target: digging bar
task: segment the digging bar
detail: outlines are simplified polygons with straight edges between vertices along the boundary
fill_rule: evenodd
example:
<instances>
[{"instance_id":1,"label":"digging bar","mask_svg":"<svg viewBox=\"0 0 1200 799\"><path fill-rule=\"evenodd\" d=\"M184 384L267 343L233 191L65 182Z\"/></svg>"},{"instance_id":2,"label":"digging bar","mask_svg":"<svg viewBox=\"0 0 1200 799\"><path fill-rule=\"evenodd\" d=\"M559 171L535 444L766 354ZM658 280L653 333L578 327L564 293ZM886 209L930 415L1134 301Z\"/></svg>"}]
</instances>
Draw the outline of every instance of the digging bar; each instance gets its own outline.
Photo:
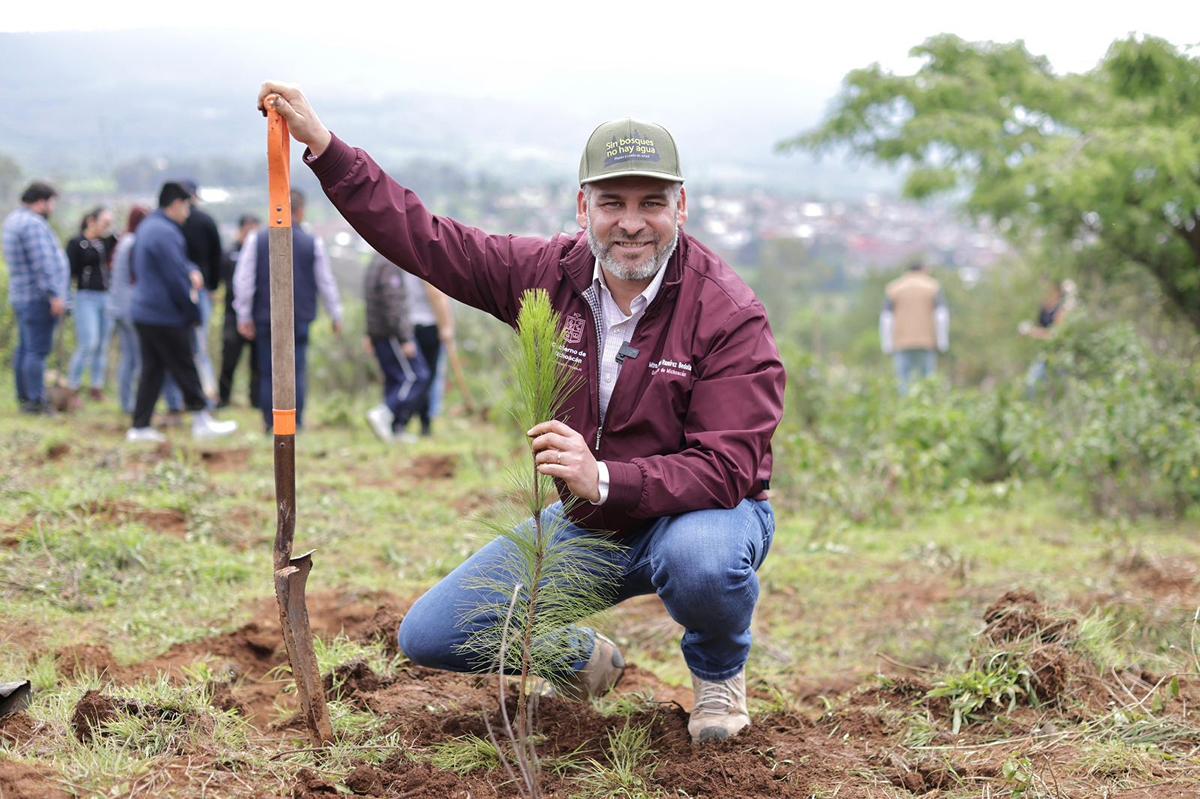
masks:
<instances>
[{"instance_id":1,"label":"digging bar","mask_svg":"<svg viewBox=\"0 0 1200 799\"><path fill-rule=\"evenodd\" d=\"M283 635L305 722L314 746L322 746L332 741L332 731L323 686L316 659L305 597L306 582L312 567L312 551L292 558L295 521L295 452L296 410L292 216L290 202L290 144L287 122L273 109L268 109L268 161L270 208L268 229L271 321L273 425L274 429L274 470L277 513L277 527L274 549L274 582Z\"/></svg>"}]
</instances>

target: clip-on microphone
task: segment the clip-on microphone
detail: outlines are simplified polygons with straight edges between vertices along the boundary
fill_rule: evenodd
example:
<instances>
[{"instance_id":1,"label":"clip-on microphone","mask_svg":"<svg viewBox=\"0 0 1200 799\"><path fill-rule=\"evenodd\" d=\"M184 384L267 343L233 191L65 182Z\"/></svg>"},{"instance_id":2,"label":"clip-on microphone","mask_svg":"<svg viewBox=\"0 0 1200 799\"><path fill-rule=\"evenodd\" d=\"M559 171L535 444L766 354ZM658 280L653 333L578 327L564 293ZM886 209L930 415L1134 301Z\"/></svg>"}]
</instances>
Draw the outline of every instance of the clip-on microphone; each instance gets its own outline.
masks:
<instances>
[{"instance_id":1,"label":"clip-on microphone","mask_svg":"<svg viewBox=\"0 0 1200 799\"><path fill-rule=\"evenodd\" d=\"M625 341L621 346L615 358L615 359L618 364L622 364L625 359L635 359L639 356L640 352L638 349L631 347L629 342Z\"/></svg>"}]
</instances>

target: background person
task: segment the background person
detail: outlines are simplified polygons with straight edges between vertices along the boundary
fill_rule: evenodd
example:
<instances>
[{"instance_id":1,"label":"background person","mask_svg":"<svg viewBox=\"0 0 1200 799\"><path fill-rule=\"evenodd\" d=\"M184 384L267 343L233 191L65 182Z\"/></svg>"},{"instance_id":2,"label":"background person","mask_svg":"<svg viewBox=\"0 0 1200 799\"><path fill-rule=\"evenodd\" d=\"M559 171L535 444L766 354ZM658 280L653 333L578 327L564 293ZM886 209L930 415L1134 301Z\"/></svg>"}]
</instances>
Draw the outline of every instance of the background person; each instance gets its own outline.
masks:
<instances>
[{"instance_id":1,"label":"background person","mask_svg":"<svg viewBox=\"0 0 1200 799\"><path fill-rule=\"evenodd\" d=\"M912 380L929 378L936 372L938 352L947 353L949 346L949 312L940 283L929 274L928 267L921 263L910 266L908 273L886 285L884 306L880 316L881 346L884 354L892 355L901 396L907 396Z\"/></svg>"},{"instance_id":2,"label":"background person","mask_svg":"<svg viewBox=\"0 0 1200 799\"><path fill-rule=\"evenodd\" d=\"M202 285L201 273L187 258L182 226L191 211L190 194L179 183L167 182L161 189L157 209L140 224L133 249L132 270L136 277L131 313L139 338L142 364L131 429L127 433L127 440L135 442L160 442L166 438L149 425L166 374L170 373L183 393L185 407L194 413L192 430L194 438L203 439L231 434L237 428L236 421L215 421L209 414L193 355L193 329L199 319L198 293Z\"/></svg>"},{"instance_id":3,"label":"background person","mask_svg":"<svg viewBox=\"0 0 1200 799\"><path fill-rule=\"evenodd\" d=\"M132 267L132 253L136 238L136 229L150 213L150 209L136 204L130 212L125 233L120 237L114 251L112 281L108 294L108 310L119 346L118 385L120 406L123 413L133 414L141 366L140 344L132 318L132 300L135 277ZM183 407L182 393L168 374L164 380L162 393L168 408L167 419L177 426Z\"/></svg>"},{"instance_id":4,"label":"background person","mask_svg":"<svg viewBox=\"0 0 1200 799\"><path fill-rule=\"evenodd\" d=\"M404 279L405 273L381 255L375 255L364 276L365 317L367 332L366 347L375 355L383 375L384 402L366 411L367 423L382 441L390 443L401 433L411 417L423 403L428 413L428 392L432 376L428 365L415 339L411 313L413 305L409 293L411 287L424 294L424 285L418 280L416 286Z\"/></svg>"},{"instance_id":5,"label":"background person","mask_svg":"<svg viewBox=\"0 0 1200 799\"><path fill-rule=\"evenodd\" d=\"M1074 281L1047 279L1035 324L1024 320L1018 327L1018 332L1022 335L1042 341L1050 341L1076 305L1076 286ZM1044 352L1038 354L1030 366L1026 376L1026 397L1031 400L1035 397L1047 373L1047 358Z\"/></svg>"},{"instance_id":6,"label":"background person","mask_svg":"<svg viewBox=\"0 0 1200 799\"><path fill-rule=\"evenodd\" d=\"M18 343L14 356L14 380L18 404L22 412L36 414L51 413L45 387L46 362L52 347L54 329L67 310L66 298L69 291L70 271L66 256L48 221L56 205L57 191L47 183L35 181L26 188L20 198L21 205L7 216L3 226L3 250L9 273L9 301L18 325Z\"/></svg>"},{"instance_id":7,"label":"background person","mask_svg":"<svg viewBox=\"0 0 1200 799\"><path fill-rule=\"evenodd\" d=\"M195 329L193 351L205 395L215 402L218 387L209 351L208 331L213 311L212 294L220 285L223 251L219 231L215 221L200 205L197 182L190 178L179 182L189 192L192 209L183 226L188 258L201 272L203 283L198 292L199 299L200 319Z\"/></svg>"},{"instance_id":8,"label":"background person","mask_svg":"<svg viewBox=\"0 0 1200 799\"><path fill-rule=\"evenodd\" d=\"M261 223L257 217L247 214L238 219L238 228L233 244L226 253L222 265L222 283L224 287L224 311L222 331L222 348L221 369L218 385L218 407L227 407L231 402L234 378L243 350L248 350L249 375L248 386L248 399L250 407L259 408L260 377L256 343L238 332L236 312L234 308L234 274L238 258L247 238L258 230Z\"/></svg>"},{"instance_id":9,"label":"background person","mask_svg":"<svg viewBox=\"0 0 1200 799\"><path fill-rule=\"evenodd\" d=\"M112 322L107 310L111 271L113 217L110 210L101 206L90 210L81 221L79 234L69 240L66 249L74 292L71 312L74 317L77 343L69 365L68 385L73 397L82 389L85 369L90 375L90 399L101 401L106 383L107 351L112 334Z\"/></svg>"},{"instance_id":10,"label":"background person","mask_svg":"<svg viewBox=\"0 0 1200 799\"><path fill-rule=\"evenodd\" d=\"M404 281L408 303L408 315L417 347L430 375L430 379L420 388L414 414L419 420L421 437L429 437L432 433L432 419L440 413L439 391L443 390L446 371L442 362L450 355L455 346L455 331L452 312L448 298L435 287L407 271L398 270Z\"/></svg>"},{"instance_id":11,"label":"background person","mask_svg":"<svg viewBox=\"0 0 1200 799\"><path fill-rule=\"evenodd\" d=\"M297 428L302 427L307 390L307 353L310 325L316 319L318 296L330 316L335 334L340 335L343 327L342 304L323 241L304 230L305 198L300 191L292 189L293 291L295 334L295 363ZM234 273L234 305L240 334L256 343L260 376L259 395L265 432L273 431L271 355L269 234L251 233L246 237Z\"/></svg>"}]
</instances>

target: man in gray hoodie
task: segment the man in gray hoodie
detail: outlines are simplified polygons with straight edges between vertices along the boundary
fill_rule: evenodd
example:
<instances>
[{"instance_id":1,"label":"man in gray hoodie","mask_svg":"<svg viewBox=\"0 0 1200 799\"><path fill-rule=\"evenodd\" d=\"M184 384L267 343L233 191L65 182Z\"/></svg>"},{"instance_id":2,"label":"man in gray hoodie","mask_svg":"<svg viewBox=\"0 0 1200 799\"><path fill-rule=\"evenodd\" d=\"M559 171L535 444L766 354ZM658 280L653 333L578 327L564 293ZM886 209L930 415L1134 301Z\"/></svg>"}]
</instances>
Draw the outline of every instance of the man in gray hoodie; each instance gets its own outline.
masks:
<instances>
[{"instance_id":1,"label":"man in gray hoodie","mask_svg":"<svg viewBox=\"0 0 1200 799\"><path fill-rule=\"evenodd\" d=\"M428 390L432 377L431 371L416 344L408 310L408 294L401 270L382 256L377 255L368 268L364 281L367 333L366 348L375 354L384 377L384 402L366 411L368 425L383 442L391 443L408 422Z\"/></svg>"}]
</instances>

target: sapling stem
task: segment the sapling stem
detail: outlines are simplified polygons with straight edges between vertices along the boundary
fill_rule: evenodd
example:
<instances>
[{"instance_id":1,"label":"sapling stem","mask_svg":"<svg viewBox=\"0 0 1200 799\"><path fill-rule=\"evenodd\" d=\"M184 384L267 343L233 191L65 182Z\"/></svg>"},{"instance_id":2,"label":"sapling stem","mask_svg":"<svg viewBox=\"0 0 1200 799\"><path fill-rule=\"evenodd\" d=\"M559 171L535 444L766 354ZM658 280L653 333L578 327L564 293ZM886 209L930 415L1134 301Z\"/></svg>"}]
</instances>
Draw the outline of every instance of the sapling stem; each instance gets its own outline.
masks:
<instances>
[{"instance_id":1,"label":"sapling stem","mask_svg":"<svg viewBox=\"0 0 1200 799\"><path fill-rule=\"evenodd\" d=\"M505 683L505 667L507 651L507 638L513 614L522 585L518 582L514 587L501 635L497 669L498 692L500 713L510 745L516 754L517 741L512 729L506 706ZM519 782L503 750L495 736L486 712L484 718L489 738L496 751L503 766L510 779L514 782ZM522 776L528 788L530 782L528 774L522 768Z\"/></svg>"},{"instance_id":2,"label":"sapling stem","mask_svg":"<svg viewBox=\"0 0 1200 799\"><path fill-rule=\"evenodd\" d=\"M610 605L620 547L603 535L565 534L574 498L564 494L562 508L545 514L556 487L552 480L538 473L536 455L530 443L531 464L519 466L515 474L525 520L514 526L497 523L489 524L508 545L508 553L495 568L473 578L468 585L489 598L465 610L463 622L474 627L461 649L477 658L482 671L496 674L502 728L493 729L488 719L488 737L501 753L501 763L523 797L541 799L540 768L535 735L538 696L530 693L540 679L556 683L567 678L563 665L578 660L578 636L571 633L574 624ZM563 420L562 410L567 399L583 382L560 358L565 334L545 290L526 292L518 319L518 344L510 360L515 388L513 416L523 431L553 419ZM506 673L516 676L516 718L507 711ZM496 739L505 739L509 753L503 752Z\"/></svg>"}]
</instances>

